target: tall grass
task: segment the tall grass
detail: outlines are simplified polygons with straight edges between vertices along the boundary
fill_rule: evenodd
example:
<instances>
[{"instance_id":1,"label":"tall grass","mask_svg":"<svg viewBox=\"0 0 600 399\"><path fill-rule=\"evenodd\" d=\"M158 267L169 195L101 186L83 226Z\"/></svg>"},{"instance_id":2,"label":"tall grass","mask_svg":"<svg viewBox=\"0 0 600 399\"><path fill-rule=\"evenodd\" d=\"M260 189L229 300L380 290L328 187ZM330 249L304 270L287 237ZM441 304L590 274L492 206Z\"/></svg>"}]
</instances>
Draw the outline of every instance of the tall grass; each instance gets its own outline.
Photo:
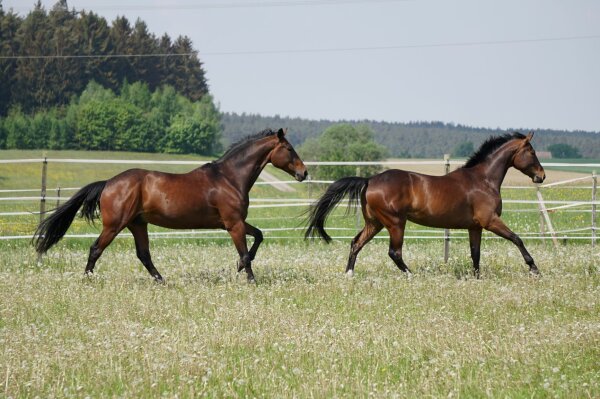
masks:
<instances>
[{"instance_id":1,"label":"tall grass","mask_svg":"<svg viewBox=\"0 0 600 399\"><path fill-rule=\"evenodd\" d=\"M542 273L542 278L530 278L518 250L506 242L483 243L481 280L471 279L467 246L457 246L448 264L441 262L440 243L408 243L404 255L415 276L408 281L387 257L387 243L371 242L359 256L355 277L349 280L343 274L349 243L317 244L267 244L261 247L254 265L258 283L250 286L235 271L235 250L231 246L155 240L152 244L153 258L168 284L157 286L136 259L131 240L118 240L106 251L93 278L83 278L86 249L66 246L60 251L52 251L40 267L32 250L22 242L3 243L0 251L0 396L13 397L370 397L600 397L600 289L599 250L586 245L562 247L556 250L544 245L529 245Z\"/></svg>"}]
</instances>

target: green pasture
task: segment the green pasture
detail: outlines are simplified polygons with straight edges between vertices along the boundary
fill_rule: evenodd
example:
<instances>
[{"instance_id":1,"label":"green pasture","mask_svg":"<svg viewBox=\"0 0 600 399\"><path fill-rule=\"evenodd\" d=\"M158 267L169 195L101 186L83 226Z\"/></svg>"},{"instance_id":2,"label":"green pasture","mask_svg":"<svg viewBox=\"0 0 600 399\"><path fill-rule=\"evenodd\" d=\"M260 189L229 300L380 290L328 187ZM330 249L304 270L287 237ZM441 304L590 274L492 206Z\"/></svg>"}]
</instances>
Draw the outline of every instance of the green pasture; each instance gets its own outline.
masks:
<instances>
[{"instance_id":1,"label":"green pasture","mask_svg":"<svg viewBox=\"0 0 600 399\"><path fill-rule=\"evenodd\" d=\"M41 266L28 246L21 242L2 243L0 262L0 397L398 397L466 397L567 398L600 396L600 272L597 261L600 253L589 245L554 248L534 242L529 247L542 272L542 278L529 277L518 250L507 242L486 242L482 252L482 280L471 277L467 246L456 247L447 265L441 259L441 242L413 242L405 251L405 259L415 274L409 280L397 270L387 256L387 242L377 241L367 245L359 257L354 278L343 276L348 244L265 243L254 263L257 284L248 285L244 276L234 272L236 255L233 247L195 241L153 241L154 260L168 283L156 285L136 259L131 240L117 240L99 261L95 277L82 277L87 249L68 246L49 253Z\"/></svg>"},{"instance_id":2,"label":"green pasture","mask_svg":"<svg viewBox=\"0 0 600 399\"><path fill-rule=\"evenodd\" d=\"M47 171L47 196L56 197L56 188L61 187L61 197L65 198L75 192L67 188L80 187L94 181L107 179L129 168L137 167L177 173L182 173L197 167L193 165L160 165L146 164L134 165L58 163L50 162ZM265 236L276 240L286 238L297 240L301 238L306 205L277 208L250 208L249 222L262 229L266 229ZM0 151L0 159L21 159L40 158L45 154L49 158L116 159L204 161L209 159L187 155L156 154L109 152L49 151L44 154L38 151ZM31 212L31 215L13 216L0 216L0 235L32 235L40 217L33 213L39 211L39 201L0 201L0 212ZM279 199L301 204L316 199L327 186L321 183L305 183L292 185L296 192L286 193L277 190L269 185L255 185L250 194L253 206L271 205L263 199ZM0 164L0 189L40 189L42 163L25 163L21 164ZM504 218L508 225L525 239L538 235L540 231L540 213L536 204L518 204L504 203ZM550 214L554 229L558 231L585 229L591 226L590 205L555 211ZM561 186L542 189L543 198L547 201L591 201L590 180L566 187ZM352 210L349 214L344 206L339 206L328 223L331 235L339 237L353 237L362 225L362 221ZM502 188L503 200L537 200L535 185L526 182L525 189ZM438 228L434 230L409 223L407 237L441 236L444 232ZM90 226L80 220L76 220L68 234L98 234L100 224ZM561 240L565 237L572 242L581 242L583 237L589 237L591 231L559 233ZM216 237L219 242L228 237L225 232L202 232L193 237ZM22 193L0 193L1 197L39 196L39 191ZM290 176L269 166L267 171L282 180L292 180ZM465 240L466 231L452 231L453 240ZM45 207L50 210L57 205L57 200L48 200ZM171 237L190 237L186 232L172 232L177 234ZM151 232L167 232L163 228L151 227ZM94 239L77 239L86 245ZM548 209L562 204L548 204ZM386 233L382 232L379 237L385 237ZM483 236L494 238L490 234Z\"/></svg>"},{"instance_id":3,"label":"green pasture","mask_svg":"<svg viewBox=\"0 0 600 399\"><path fill-rule=\"evenodd\" d=\"M558 170L574 172L585 173L590 173L590 174L594 171L600 174L600 169L586 166L576 167L549 166L544 168L547 170ZM585 159L577 158L575 159L554 159L546 160L546 162L551 163L564 163L583 164L587 164L591 163L596 164L600 163L600 159Z\"/></svg>"},{"instance_id":4,"label":"green pasture","mask_svg":"<svg viewBox=\"0 0 600 399\"><path fill-rule=\"evenodd\" d=\"M556 248L548 241L527 239L527 233L539 233L539 215L535 204L504 204L506 222L517 232L521 233L543 276L531 278L517 248L504 240L488 239L482 243L482 280L472 279L468 245L463 232L453 231L449 262L443 262L442 240L407 238L403 256L415 275L408 280L387 256L388 243L383 232L360 253L353 279L343 274L351 238L361 226L359 218L340 206L331 217L329 233L338 237L331 245L301 240L305 207L250 208L249 222L265 231L265 241L253 263L257 284L248 284L244 275L235 272L237 253L224 231L151 237L152 259L168 283L156 285L135 256L133 240L124 234L103 253L93 278L82 277L91 238L66 238L39 261L28 240L0 240L0 397L500 397L600 397L600 249L572 234ZM90 182L108 178L135 165L52 164L48 165L48 187L80 187ZM41 164L0 164L0 190L40 187ZM261 205L263 199L314 200L326 186L305 183L293 185L295 192L285 194L267 185L256 185L251 192L252 204ZM46 154L51 158L126 159L175 159L194 160L198 158L143 154L59 152ZM38 215L0 217L0 235L31 235L37 225ZM541 190L546 200L590 200L589 181L576 187ZM590 226L591 213L555 212L550 214L556 230ZM37 212L39 202L0 201L0 212ZM531 189L503 189L504 199L537 199L533 184ZM98 233L99 227L76 220L68 234ZM35 152L0 151L0 158L40 158ZM411 223L407 236L442 235ZM194 166L138 165L173 172L189 171ZM1 193L3 197L35 196L40 193ZM268 171L284 181L290 178L271 167Z\"/></svg>"}]
</instances>

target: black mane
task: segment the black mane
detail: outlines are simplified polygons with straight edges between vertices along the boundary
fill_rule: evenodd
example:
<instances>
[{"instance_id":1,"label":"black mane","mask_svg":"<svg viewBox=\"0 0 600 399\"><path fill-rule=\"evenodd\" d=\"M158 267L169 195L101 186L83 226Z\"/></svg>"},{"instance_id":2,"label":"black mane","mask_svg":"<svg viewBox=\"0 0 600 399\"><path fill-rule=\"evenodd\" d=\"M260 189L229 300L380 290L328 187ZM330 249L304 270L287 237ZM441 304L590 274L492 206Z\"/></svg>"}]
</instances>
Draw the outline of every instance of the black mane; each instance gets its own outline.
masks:
<instances>
[{"instance_id":1,"label":"black mane","mask_svg":"<svg viewBox=\"0 0 600 399\"><path fill-rule=\"evenodd\" d=\"M231 145L226 151L217 161L221 161L227 159L233 154L247 147L248 144L257 140L277 134L277 132L270 129L266 129L262 131L255 134L244 137L239 140Z\"/></svg>"},{"instance_id":2,"label":"black mane","mask_svg":"<svg viewBox=\"0 0 600 399\"><path fill-rule=\"evenodd\" d=\"M486 140L479 148L467 161L462 168L471 168L485 160L488 156L498 149L501 146L507 142L514 139L523 139L527 136L517 132L510 134L506 134L499 136L493 136Z\"/></svg>"}]
</instances>

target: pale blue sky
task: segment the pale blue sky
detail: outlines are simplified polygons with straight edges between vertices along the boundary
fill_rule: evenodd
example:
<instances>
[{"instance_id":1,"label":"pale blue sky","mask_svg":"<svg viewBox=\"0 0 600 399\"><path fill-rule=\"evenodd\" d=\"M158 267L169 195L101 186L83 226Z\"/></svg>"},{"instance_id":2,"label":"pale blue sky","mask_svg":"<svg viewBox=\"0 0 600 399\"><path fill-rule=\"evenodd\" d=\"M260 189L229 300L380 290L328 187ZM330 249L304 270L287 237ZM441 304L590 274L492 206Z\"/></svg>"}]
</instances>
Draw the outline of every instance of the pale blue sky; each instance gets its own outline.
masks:
<instances>
[{"instance_id":1,"label":"pale blue sky","mask_svg":"<svg viewBox=\"0 0 600 399\"><path fill-rule=\"evenodd\" d=\"M187 35L192 39L206 70L211 91L223 111L230 111L322 119L369 119L391 121L437 120L493 128L547 128L600 131L600 0L372 0L206 0L202 1L70 0L71 8L92 10L112 21L118 15L125 15L133 22L138 17L144 20L152 32L159 36L166 32L172 37ZM3 0L4 8L24 13L32 7L34 0ZM596 38L496 44L472 44L481 43L576 37L597 36ZM408 47L408 46L467 43L472 45ZM356 49L344 51L301 51L310 49ZM372 47L389 47L385 49L358 50ZM47 9L55 2L43 0Z\"/></svg>"}]
</instances>

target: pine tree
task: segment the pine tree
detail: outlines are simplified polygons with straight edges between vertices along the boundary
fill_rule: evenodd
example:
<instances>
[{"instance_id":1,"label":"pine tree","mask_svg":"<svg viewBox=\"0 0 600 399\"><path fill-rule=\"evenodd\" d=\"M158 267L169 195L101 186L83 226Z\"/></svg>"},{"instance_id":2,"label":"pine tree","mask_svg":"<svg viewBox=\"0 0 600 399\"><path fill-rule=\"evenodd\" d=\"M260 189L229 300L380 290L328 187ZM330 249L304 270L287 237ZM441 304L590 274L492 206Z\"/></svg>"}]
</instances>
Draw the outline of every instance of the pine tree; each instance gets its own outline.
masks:
<instances>
[{"instance_id":1,"label":"pine tree","mask_svg":"<svg viewBox=\"0 0 600 399\"><path fill-rule=\"evenodd\" d=\"M13 56L18 55L20 50L16 38L17 32L21 23L21 19L12 11L5 13L0 0L0 55L7 56ZM16 82L15 78L17 66L16 60L12 59L4 59L0 61L0 116L6 116L10 106L13 102L12 95Z\"/></svg>"}]
</instances>

